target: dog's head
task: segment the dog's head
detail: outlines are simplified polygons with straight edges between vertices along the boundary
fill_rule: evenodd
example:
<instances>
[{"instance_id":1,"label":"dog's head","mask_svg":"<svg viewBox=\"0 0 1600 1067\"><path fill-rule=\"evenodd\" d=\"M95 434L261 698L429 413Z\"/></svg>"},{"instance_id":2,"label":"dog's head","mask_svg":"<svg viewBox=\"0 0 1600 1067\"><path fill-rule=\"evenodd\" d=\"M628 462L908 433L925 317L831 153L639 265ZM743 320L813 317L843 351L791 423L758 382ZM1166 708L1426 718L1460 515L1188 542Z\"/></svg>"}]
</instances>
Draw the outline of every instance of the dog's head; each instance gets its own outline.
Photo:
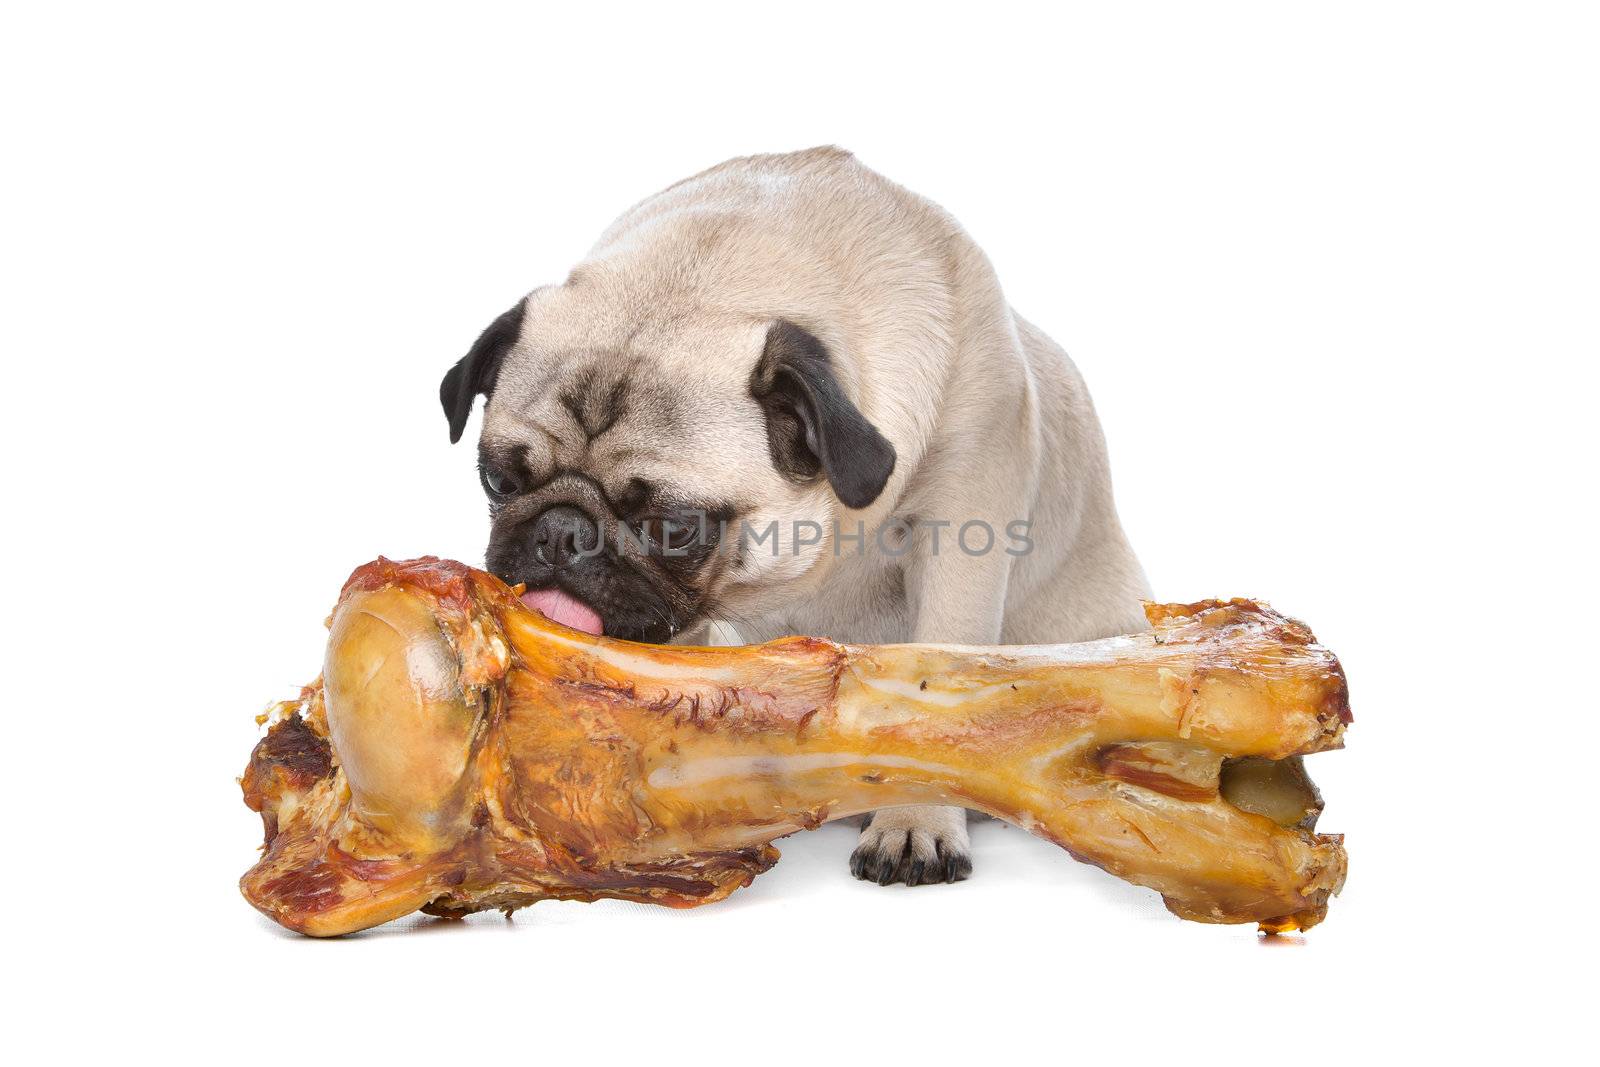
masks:
<instances>
[{"instance_id":1,"label":"dog's head","mask_svg":"<svg viewBox=\"0 0 1600 1067\"><path fill-rule=\"evenodd\" d=\"M830 528L838 506L865 508L879 498L895 465L895 450L850 399L848 358L793 321L705 309L690 315L640 314L636 302L576 275L566 285L538 290L494 321L442 381L440 393L453 442L460 439L477 395L487 397L478 464L492 519L486 566L507 583L527 585L526 602L566 625L628 639L663 642L709 618L727 618L787 582L801 581L825 551L826 539L807 545L795 529Z\"/></svg>"}]
</instances>

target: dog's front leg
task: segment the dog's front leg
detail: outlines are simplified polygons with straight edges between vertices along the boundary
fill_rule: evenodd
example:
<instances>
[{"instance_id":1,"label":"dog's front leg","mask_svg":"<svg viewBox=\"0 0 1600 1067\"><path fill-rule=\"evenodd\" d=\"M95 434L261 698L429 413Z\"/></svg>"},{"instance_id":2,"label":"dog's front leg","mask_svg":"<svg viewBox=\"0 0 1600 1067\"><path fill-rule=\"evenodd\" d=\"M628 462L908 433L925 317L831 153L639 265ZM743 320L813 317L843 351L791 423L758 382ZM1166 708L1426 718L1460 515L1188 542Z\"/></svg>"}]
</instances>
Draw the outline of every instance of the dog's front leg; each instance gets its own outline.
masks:
<instances>
[{"instance_id":1,"label":"dog's front leg","mask_svg":"<svg viewBox=\"0 0 1600 1067\"><path fill-rule=\"evenodd\" d=\"M906 589L914 642L988 645L999 643L1011 556L1006 553L1004 536L980 556L963 551L952 530L919 529L906 571ZM915 885L965 880L973 870L966 809L941 806L909 806L879 810L868 816L850 860L850 871L858 878L884 885L896 883ZM984 542L974 535L971 548Z\"/></svg>"},{"instance_id":2,"label":"dog's front leg","mask_svg":"<svg viewBox=\"0 0 1600 1067\"><path fill-rule=\"evenodd\" d=\"M913 885L960 881L970 874L972 867L966 809L938 806L908 806L880 810L869 814L850 860L850 869L856 877L883 885L898 883Z\"/></svg>"}]
</instances>

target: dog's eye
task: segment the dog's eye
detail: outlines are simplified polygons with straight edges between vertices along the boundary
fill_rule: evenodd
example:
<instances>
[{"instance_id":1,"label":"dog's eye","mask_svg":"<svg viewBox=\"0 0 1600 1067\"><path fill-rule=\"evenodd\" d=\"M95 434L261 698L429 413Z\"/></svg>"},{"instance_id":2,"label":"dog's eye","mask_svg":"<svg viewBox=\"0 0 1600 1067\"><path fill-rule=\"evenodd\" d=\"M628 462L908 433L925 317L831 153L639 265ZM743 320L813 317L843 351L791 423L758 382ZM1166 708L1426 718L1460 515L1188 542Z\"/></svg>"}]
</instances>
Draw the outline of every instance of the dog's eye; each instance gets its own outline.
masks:
<instances>
[{"instance_id":1,"label":"dog's eye","mask_svg":"<svg viewBox=\"0 0 1600 1067\"><path fill-rule=\"evenodd\" d=\"M486 490L493 498L504 498L513 495L519 491L520 487L515 480L497 470L485 469L481 473L484 486Z\"/></svg>"},{"instance_id":2,"label":"dog's eye","mask_svg":"<svg viewBox=\"0 0 1600 1067\"><path fill-rule=\"evenodd\" d=\"M700 523L693 521L685 521L665 516L653 516L640 521L640 529L644 536L653 546L677 553L682 552L699 539L701 532Z\"/></svg>"}]
</instances>

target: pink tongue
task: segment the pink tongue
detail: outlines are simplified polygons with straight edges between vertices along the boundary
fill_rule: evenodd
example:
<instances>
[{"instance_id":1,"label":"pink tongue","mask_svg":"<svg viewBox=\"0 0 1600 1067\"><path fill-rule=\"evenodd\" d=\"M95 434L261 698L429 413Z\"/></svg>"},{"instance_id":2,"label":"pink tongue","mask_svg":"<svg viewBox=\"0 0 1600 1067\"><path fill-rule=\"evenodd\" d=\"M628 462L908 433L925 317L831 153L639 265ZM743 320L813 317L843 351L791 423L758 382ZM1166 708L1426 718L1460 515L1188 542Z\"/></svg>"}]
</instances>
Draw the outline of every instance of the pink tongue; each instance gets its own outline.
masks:
<instances>
[{"instance_id":1,"label":"pink tongue","mask_svg":"<svg viewBox=\"0 0 1600 1067\"><path fill-rule=\"evenodd\" d=\"M602 619L594 610L558 588L551 588L526 592L520 598L523 604L543 614L552 621L586 633L597 635L601 634L603 627Z\"/></svg>"}]
</instances>

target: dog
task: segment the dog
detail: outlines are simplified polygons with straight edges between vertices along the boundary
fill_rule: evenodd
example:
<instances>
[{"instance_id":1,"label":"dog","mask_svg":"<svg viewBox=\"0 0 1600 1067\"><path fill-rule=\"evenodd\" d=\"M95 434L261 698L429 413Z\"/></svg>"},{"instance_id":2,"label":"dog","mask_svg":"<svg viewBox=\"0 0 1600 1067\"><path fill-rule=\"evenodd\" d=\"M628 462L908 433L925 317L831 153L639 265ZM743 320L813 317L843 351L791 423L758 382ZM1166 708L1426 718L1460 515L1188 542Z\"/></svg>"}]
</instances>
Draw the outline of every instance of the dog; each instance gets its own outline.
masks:
<instances>
[{"instance_id":1,"label":"dog","mask_svg":"<svg viewBox=\"0 0 1600 1067\"><path fill-rule=\"evenodd\" d=\"M747 642L800 633L846 642L1030 643L1080 641L1143 629L1147 582L1115 513L1103 434L1082 378L1062 348L1010 309L987 257L948 214L832 147L730 160L646 199L622 215L561 284L538 288L490 324L440 386L452 443L460 439L478 395L486 397L478 464L491 515L486 567L508 583L526 585L525 602L568 626L630 640L702 642L711 623L729 623ZM868 815L849 865L855 876L881 884L959 881L972 871L966 812L957 807L900 807Z\"/></svg>"}]
</instances>

